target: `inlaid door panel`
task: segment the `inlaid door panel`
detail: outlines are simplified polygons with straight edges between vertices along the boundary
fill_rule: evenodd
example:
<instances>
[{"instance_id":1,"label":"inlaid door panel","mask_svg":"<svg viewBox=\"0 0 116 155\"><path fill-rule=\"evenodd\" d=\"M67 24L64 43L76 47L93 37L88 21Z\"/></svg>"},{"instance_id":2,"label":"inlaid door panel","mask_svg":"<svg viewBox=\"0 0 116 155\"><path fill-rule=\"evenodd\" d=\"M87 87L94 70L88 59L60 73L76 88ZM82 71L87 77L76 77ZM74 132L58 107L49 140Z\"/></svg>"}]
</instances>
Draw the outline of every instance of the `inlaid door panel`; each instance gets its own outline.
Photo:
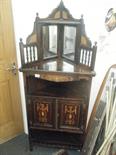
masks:
<instances>
[{"instance_id":1,"label":"inlaid door panel","mask_svg":"<svg viewBox=\"0 0 116 155\"><path fill-rule=\"evenodd\" d=\"M81 103L84 101L76 100L58 100L59 106L59 128L71 130L69 129L78 130L79 130L80 126L81 116L81 106L80 102Z\"/></svg>"},{"instance_id":2,"label":"inlaid door panel","mask_svg":"<svg viewBox=\"0 0 116 155\"><path fill-rule=\"evenodd\" d=\"M37 98L33 99L33 113L34 111L33 116L33 125L36 126L47 127L49 128L54 127L55 119L54 121L55 115L55 101L54 99L46 98Z\"/></svg>"}]
</instances>

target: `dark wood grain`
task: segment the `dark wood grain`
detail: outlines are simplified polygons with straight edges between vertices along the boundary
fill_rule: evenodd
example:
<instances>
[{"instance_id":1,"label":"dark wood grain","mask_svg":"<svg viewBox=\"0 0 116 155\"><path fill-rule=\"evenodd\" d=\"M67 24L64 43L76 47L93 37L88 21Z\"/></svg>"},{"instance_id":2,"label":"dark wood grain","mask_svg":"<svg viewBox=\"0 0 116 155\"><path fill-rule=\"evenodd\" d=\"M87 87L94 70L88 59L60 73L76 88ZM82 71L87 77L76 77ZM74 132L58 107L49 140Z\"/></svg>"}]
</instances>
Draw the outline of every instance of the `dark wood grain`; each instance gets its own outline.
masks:
<instances>
[{"instance_id":1,"label":"dark wood grain","mask_svg":"<svg viewBox=\"0 0 116 155\"><path fill-rule=\"evenodd\" d=\"M81 149L83 145L85 137L87 117L91 87L92 77L95 76L94 68L97 48L96 44L92 47L88 38L85 32L85 28L83 16L79 19L73 18L68 9L64 5L62 0L58 7L54 9L50 15L46 18L40 18L37 12L36 17L34 24L33 32L28 36L25 45L20 39L20 46L21 64L20 71L23 72L24 78L24 82L26 101L27 114L28 124L29 138L30 150L32 150L35 143L42 145L50 145L65 148ZM52 40L50 40L51 37L50 26L55 27L57 32L53 33ZM84 44L82 44L82 37L84 40ZM72 33L67 32L68 30Z\"/></svg>"}]
</instances>

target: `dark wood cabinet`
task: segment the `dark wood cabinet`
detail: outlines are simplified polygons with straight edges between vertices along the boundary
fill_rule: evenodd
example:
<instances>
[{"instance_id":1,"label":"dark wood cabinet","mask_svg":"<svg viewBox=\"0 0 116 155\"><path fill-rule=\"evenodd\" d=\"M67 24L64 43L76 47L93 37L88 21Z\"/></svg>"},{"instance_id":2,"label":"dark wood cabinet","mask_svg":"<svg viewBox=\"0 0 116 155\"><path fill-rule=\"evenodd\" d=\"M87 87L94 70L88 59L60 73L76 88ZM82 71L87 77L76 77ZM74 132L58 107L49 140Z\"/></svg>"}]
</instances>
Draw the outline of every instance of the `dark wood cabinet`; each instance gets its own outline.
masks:
<instances>
[{"instance_id":1,"label":"dark wood cabinet","mask_svg":"<svg viewBox=\"0 0 116 155\"><path fill-rule=\"evenodd\" d=\"M20 50L22 66L21 65L20 71L23 72L24 78L25 92L27 112L28 123L29 137L30 149L32 149L32 146L36 143L40 145L49 145L63 147L68 147L72 148L81 149L83 144L86 131L86 127L87 117L89 102L92 78L95 74L94 69L96 53L97 48L96 44L92 46L91 42L86 35L84 21L83 17L80 19L74 19L64 5L62 1L59 6L50 14L48 18L42 19L38 17L38 13L34 25L34 29L31 35L28 36L25 45L20 39Z\"/></svg>"}]
</instances>

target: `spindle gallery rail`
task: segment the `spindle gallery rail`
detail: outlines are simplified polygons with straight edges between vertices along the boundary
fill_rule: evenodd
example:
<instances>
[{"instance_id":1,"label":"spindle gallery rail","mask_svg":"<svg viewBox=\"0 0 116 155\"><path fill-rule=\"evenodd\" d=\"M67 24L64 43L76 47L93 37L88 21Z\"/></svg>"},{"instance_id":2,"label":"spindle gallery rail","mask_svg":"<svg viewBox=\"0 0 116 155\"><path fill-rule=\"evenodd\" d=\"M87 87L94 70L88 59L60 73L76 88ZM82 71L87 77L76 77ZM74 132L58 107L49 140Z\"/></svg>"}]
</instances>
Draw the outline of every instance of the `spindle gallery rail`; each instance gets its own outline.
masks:
<instances>
[{"instance_id":1,"label":"spindle gallery rail","mask_svg":"<svg viewBox=\"0 0 116 155\"><path fill-rule=\"evenodd\" d=\"M32 62L37 60L37 46L35 45L30 46L26 45L24 47L24 52L25 62L27 63Z\"/></svg>"},{"instance_id":2,"label":"spindle gallery rail","mask_svg":"<svg viewBox=\"0 0 116 155\"><path fill-rule=\"evenodd\" d=\"M21 61L22 65L28 64L36 61L40 62L39 61L39 55L38 57L39 53L38 55L39 50L38 52L38 48L37 44L23 44L22 39L20 39L20 47ZM77 65L81 65L80 64L84 65L88 67L92 70L94 69L94 66L96 54L96 49L97 47L95 42L95 45L91 48L84 47L80 47L79 52L78 58L78 62Z\"/></svg>"},{"instance_id":3,"label":"spindle gallery rail","mask_svg":"<svg viewBox=\"0 0 116 155\"><path fill-rule=\"evenodd\" d=\"M92 71L94 69L95 61L96 54L96 50L97 46L96 48L96 42L94 47L93 45L93 48L90 48L80 47L79 53L80 51L79 55L80 53L79 60L79 64L80 64L90 67Z\"/></svg>"},{"instance_id":4,"label":"spindle gallery rail","mask_svg":"<svg viewBox=\"0 0 116 155\"><path fill-rule=\"evenodd\" d=\"M20 51L21 57L21 61L22 65L37 61L38 59L38 53L37 50L38 52L37 44L33 44L29 45L27 44L23 44L22 39L20 39L20 49L21 53Z\"/></svg>"}]
</instances>

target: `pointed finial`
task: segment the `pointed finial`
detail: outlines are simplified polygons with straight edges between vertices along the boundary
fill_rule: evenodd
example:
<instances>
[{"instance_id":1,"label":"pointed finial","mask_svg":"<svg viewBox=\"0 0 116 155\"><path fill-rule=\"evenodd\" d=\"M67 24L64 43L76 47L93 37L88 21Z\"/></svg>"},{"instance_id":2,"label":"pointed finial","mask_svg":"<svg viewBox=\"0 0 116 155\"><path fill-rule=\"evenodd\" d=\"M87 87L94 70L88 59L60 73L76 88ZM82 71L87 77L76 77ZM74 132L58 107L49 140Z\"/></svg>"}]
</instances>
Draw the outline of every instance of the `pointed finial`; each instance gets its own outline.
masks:
<instances>
[{"instance_id":1,"label":"pointed finial","mask_svg":"<svg viewBox=\"0 0 116 155\"><path fill-rule=\"evenodd\" d=\"M60 3L60 8L61 6L64 7L64 5L63 0L61 0Z\"/></svg>"},{"instance_id":2,"label":"pointed finial","mask_svg":"<svg viewBox=\"0 0 116 155\"><path fill-rule=\"evenodd\" d=\"M20 42L24 41L21 39L23 38L18 39L20 40Z\"/></svg>"},{"instance_id":3,"label":"pointed finial","mask_svg":"<svg viewBox=\"0 0 116 155\"><path fill-rule=\"evenodd\" d=\"M39 20L39 13L37 11L36 16L36 20Z\"/></svg>"},{"instance_id":4,"label":"pointed finial","mask_svg":"<svg viewBox=\"0 0 116 155\"><path fill-rule=\"evenodd\" d=\"M81 14L81 19L83 19L83 14Z\"/></svg>"},{"instance_id":5,"label":"pointed finial","mask_svg":"<svg viewBox=\"0 0 116 155\"><path fill-rule=\"evenodd\" d=\"M37 11L36 16L37 17L39 17L39 13Z\"/></svg>"},{"instance_id":6,"label":"pointed finial","mask_svg":"<svg viewBox=\"0 0 116 155\"><path fill-rule=\"evenodd\" d=\"M81 21L83 25L84 23L84 18L82 17L84 17L82 13L81 15Z\"/></svg>"},{"instance_id":7,"label":"pointed finial","mask_svg":"<svg viewBox=\"0 0 116 155\"><path fill-rule=\"evenodd\" d=\"M97 46L97 42L95 40L95 46Z\"/></svg>"}]
</instances>

